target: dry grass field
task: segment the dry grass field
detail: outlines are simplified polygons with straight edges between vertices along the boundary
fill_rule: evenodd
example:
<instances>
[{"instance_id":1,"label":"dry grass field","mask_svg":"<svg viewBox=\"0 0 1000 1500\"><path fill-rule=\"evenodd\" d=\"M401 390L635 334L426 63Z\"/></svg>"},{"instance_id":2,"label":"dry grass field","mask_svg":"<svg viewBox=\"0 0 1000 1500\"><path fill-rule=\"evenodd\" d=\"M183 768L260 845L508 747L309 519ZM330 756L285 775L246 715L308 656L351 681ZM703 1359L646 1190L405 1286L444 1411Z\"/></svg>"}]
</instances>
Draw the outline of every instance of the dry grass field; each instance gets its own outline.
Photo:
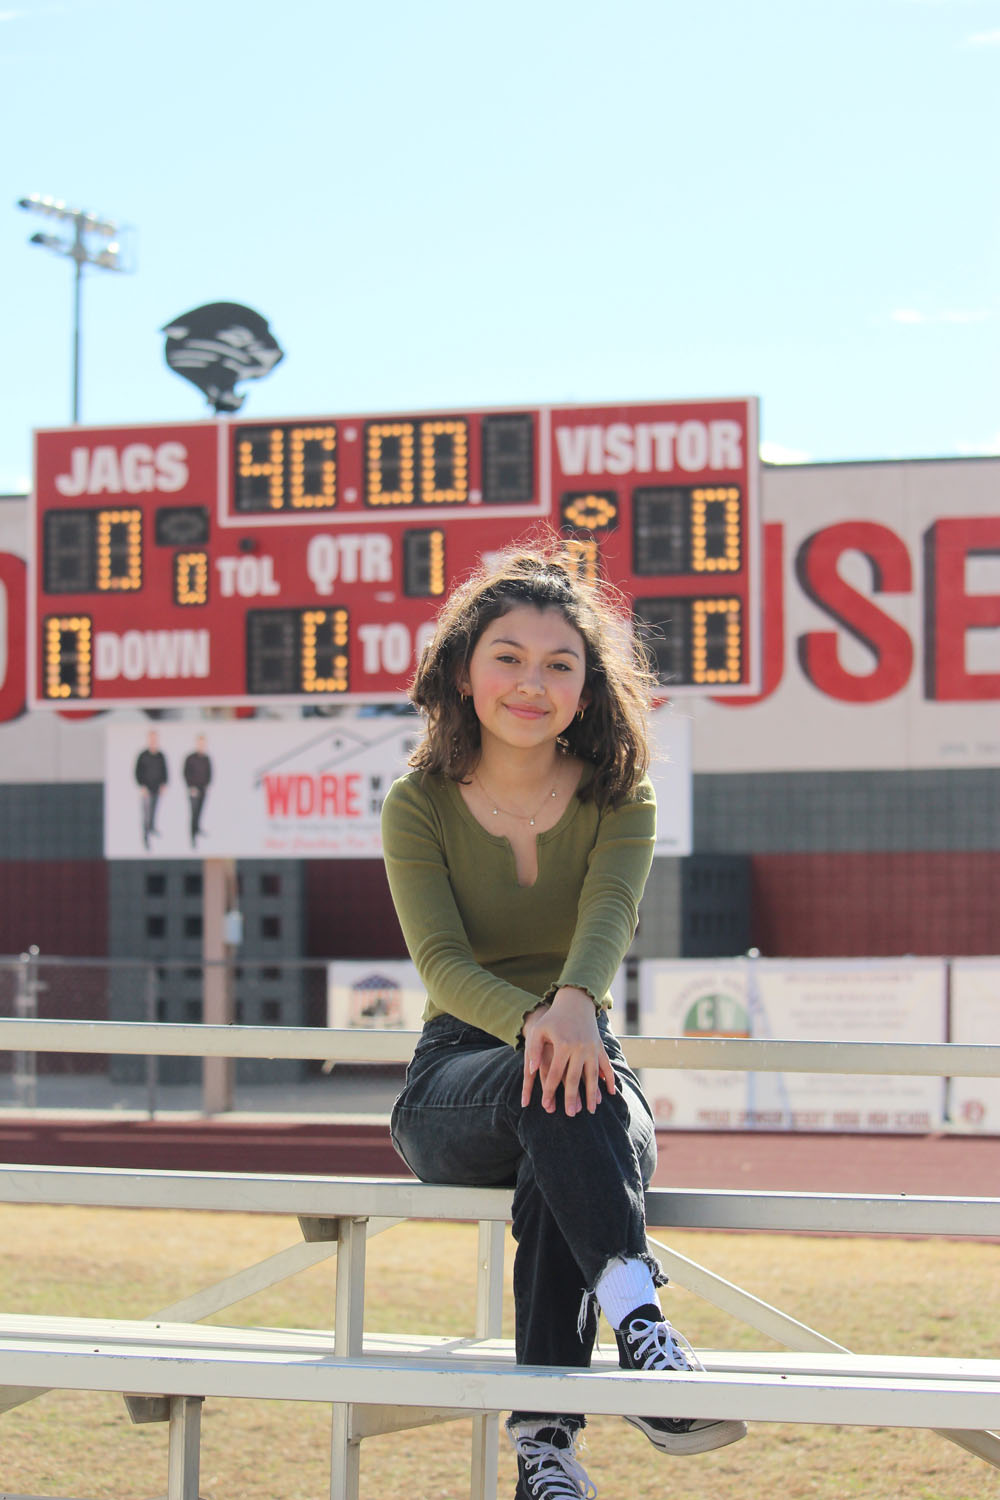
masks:
<instances>
[{"instance_id":1,"label":"dry grass field","mask_svg":"<svg viewBox=\"0 0 1000 1500\"><path fill-rule=\"evenodd\" d=\"M1000 1305L1000 1245L960 1242L653 1231L681 1251L859 1352L963 1354L997 1352ZM754 1426L747 1441L709 1456L669 1460L658 1455L640 1434L615 1418L590 1423L585 1462L602 1500L684 1495L684 1500L848 1500L997 1500L999 1473L932 1433L784 1425ZM248 1216L5 1206L0 1209L0 1307L25 1311L141 1317L294 1241L291 1221ZM166 1426L133 1427L116 1397L55 1391L0 1419L0 1493L142 1500L165 1493ZM328 1492L329 1411L317 1405L208 1401L204 1409L201 1493L205 1500L321 1500ZM374 1238L369 1250L369 1328L413 1327L445 1333L469 1331L473 1324L475 1232L471 1226L414 1223ZM468 1424L463 1422L369 1440L362 1448L363 1500L466 1500ZM322 1327L333 1320L332 1261L242 1304L217 1320ZM759 1347L761 1338L689 1294L668 1288L661 1294L667 1314L698 1346ZM501 1498L512 1494L514 1468L507 1448L501 1453Z\"/></svg>"}]
</instances>

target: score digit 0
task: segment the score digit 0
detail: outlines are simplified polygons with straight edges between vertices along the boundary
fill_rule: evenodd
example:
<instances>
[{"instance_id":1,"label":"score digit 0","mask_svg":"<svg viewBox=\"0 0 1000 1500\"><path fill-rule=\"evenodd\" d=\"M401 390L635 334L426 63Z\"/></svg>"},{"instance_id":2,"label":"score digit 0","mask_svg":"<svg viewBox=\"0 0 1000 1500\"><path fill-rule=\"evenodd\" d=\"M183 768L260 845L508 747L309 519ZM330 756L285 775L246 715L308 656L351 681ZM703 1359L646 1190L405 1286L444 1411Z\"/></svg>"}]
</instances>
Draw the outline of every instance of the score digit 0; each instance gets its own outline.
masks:
<instances>
[{"instance_id":1,"label":"score digit 0","mask_svg":"<svg viewBox=\"0 0 1000 1500\"><path fill-rule=\"evenodd\" d=\"M713 685L739 682L741 674L742 628L740 601L734 598L712 598L692 600L692 679L696 684Z\"/></svg>"},{"instance_id":2,"label":"score digit 0","mask_svg":"<svg viewBox=\"0 0 1000 1500\"><path fill-rule=\"evenodd\" d=\"M176 553L173 562L173 590L174 602L180 607L201 606L208 603L209 562L207 553L201 551Z\"/></svg>"},{"instance_id":3,"label":"score digit 0","mask_svg":"<svg viewBox=\"0 0 1000 1500\"><path fill-rule=\"evenodd\" d=\"M43 623L43 647L44 697L51 701L87 698L91 697L92 683L93 622L89 616L47 616Z\"/></svg>"},{"instance_id":4,"label":"score digit 0","mask_svg":"<svg viewBox=\"0 0 1000 1500\"><path fill-rule=\"evenodd\" d=\"M42 572L44 593L119 593L140 591L143 586L143 518L140 509L115 507L75 511L55 510L46 512L44 520Z\"/></svg>"}]
</instances>

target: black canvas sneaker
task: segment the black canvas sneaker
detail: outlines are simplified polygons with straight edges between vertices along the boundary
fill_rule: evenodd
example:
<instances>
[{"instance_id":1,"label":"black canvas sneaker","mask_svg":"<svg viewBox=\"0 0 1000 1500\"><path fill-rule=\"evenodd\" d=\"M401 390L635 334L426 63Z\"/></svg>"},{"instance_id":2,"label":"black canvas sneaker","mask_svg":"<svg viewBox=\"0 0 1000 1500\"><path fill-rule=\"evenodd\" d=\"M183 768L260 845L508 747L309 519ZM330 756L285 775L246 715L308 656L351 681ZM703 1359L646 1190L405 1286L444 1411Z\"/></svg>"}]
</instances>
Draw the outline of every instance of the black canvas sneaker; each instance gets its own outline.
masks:
<instances>
[{"instance_id":1,"label":"black canvas sneaker","mask_svg":"<svg viewBox=\"0 0 1000 1500\"><path fill-rule=\"evenodd\" d=\"M515 1500L596 1500L597 1492L575 1454L575 1435L569 1428L557 1425L536 1427L531 1436L512 1430L510 1435L517 1454L518 1476Z\"/></svg>"},{"instance_id":2,"label":"black canvas sneaker","mask_svg":"<svg viewBox=\"0 0 1000 1500\"><path fill-rule=\"evenodd\" d=\"M616 1333L621 1368L636 1371L666 1370L685 1371L699 1370L703 1368L687 1341L663 1318L659 1306L650 1303L635 1310ZM658 1449L666 1453L678 1456L691 1455L722 1447L742 1439L748 1433L745 1422L738 1420L626 1417L628 1421L640 1429Z\"/></svg>"}]
</instances>

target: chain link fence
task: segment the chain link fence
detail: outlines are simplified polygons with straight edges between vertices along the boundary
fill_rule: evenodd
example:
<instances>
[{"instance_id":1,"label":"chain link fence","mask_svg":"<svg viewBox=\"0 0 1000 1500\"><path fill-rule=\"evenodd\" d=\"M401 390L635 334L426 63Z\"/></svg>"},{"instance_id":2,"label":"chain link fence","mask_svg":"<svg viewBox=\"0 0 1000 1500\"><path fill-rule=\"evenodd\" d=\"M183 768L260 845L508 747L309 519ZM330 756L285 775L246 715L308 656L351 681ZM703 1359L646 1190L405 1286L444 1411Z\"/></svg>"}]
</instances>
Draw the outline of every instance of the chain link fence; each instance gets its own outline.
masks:
<instances>
[{"instance_id":1,"label":"chain link fence","mask_svg":"<svg viewBox=\"0 0 1000 1500\"><path fill-rule=\"evenodd\" d=\"M325 960L232 959L215 964L189 959L68 958L41 954L34 948L20 955L0 956L0 1018L197 1024L206 1019L204 1001L209 970L221 971L226 997L224 1019L242 1026L326 1026L328 966ZM202 1057L0 1052L0 1108L90 1109L131 1110L151 1115L162 1110L202 1111L206 1066ZM387 1113L403 1077L403 1067L392 1064L338 1064L335 1069L317 1062L283 1058L239 1058L233 1063L233 1111Z\"/></svg>"}]
</instances>

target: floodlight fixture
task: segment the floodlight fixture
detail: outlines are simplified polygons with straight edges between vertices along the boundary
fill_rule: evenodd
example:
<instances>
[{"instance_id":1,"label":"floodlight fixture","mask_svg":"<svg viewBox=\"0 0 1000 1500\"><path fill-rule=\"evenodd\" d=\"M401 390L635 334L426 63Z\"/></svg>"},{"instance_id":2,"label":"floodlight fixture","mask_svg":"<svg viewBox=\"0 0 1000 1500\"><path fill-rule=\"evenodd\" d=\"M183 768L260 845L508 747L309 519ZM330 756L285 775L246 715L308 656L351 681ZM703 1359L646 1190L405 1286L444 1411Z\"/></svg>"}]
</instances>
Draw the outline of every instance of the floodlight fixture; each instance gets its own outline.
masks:
<instances>
[{"instance_id":1,"label":"floodlight fixture","mask_svg":"<svg viewBox=\"0 0 1000 1500\"><path fill-rule=\"evenodd\" d=\"M29 242L74 261L73 354L72 422L76 424L80 417L80 337L82 273L85 265L122 273L127 270L119 238L121 231L118 225L89 211L71 208L64 201L36 194L18 199L18 207L72 227L72 237L65 239L55 234L37 232L30 237Z\"/></svg>"}]
</instances>

